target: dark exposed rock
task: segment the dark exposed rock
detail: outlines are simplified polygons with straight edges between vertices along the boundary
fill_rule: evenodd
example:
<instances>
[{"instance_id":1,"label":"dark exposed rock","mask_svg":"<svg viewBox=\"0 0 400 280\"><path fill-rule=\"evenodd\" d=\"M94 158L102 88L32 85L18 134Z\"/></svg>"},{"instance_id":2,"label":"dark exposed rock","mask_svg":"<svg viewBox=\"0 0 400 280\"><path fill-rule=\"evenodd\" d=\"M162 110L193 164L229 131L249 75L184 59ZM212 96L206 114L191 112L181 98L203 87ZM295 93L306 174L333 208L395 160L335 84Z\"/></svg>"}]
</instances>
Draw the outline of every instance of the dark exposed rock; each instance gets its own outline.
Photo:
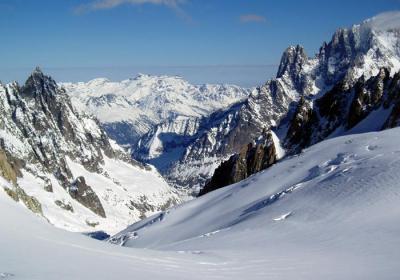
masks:
<instances>
[{"instance_id":1,"label":"dark exposed rock","mask_svg":"<svg viewBox=\"0 0 400 280\"><path fill-rule=\"evenodd\" d=\"M87 220L85 221L87 225L94 228L95 227L99 225L99 222L95 222Z\"/></svg>"},{"instance_id":2,"label":"dark exposed rock","mask_svg":"<svg viewBox=\"0 0 400 280\"><path fill-rule=\"evenodd\" d=\"M303 99L299 102L297 111L290 122L290 126L284 142L287 149L292 153L297 153L302 149L319 142L325 139L339 129L343 131L347 131L353 128L366 118L372 113L382 109L381 115L386 110L391 110L389 118L382 123L376 123L375 127L390 128L400 125L400 73L390 77L390 70L382 68L377 75L366 80L363 76L352 86L346 78L336 84L333 88L318 99L307 102Z\"/></svg>"},{"instance_id":3,"label":"dark exposed rock","mask_svg":"<svg viewBox=\"0 0 400 280\"><path fill-rule=\"evenodd\" d=\"M78 177L68 189L70 196L92 211L96 214L104 218L106 217L104 209L98 197L91 187L87 185L84 177Z\"/></svg>"},{"instance_id":4,"label":"dark exposed rock","mask_svg":"<svg viewBox=\"0 0 400 280\"><path fill-rule=\"evenodd\" d=\"M9 188L4 188L5 192L14 200L18 202L18 201L22 201L28 209L35 213L43 216L42 207L40 203L35 197L27 195L25 191L21 188L16 185L11 189Z\"/></svg>"},{"instance_id":5,"label":"dark exposed rock","mask_svg":"<svg viewBox=\"0 0 400 280\"><path fill-rule=\"evenodd\" d=\"M82 164L89 172L102 173L103 155L113 158L120 158L128 162L133 162L128 155L118 154L113 150L106 134L103 130L92 131L85 127L85 123L94 123L91 127L100 127L98 121L88 116L76 112L71 103L70 99L63 89L58 87L57 83L50 77L43 74L38 67L29 77L22 87L15 83L2 88L5 92L6 97L0 107L2 114L0 118L0 127L13 131L14 135L27 146L25 154L11 156L9 149L4 143L4 139L0 139L0 174L15 184L21 175L20 169L24 168L42 180L44 189L49 192L53 191L52 182L44 174L53 174L62 187L69 190L73 177L66 161L67 157ZM98 198L91 188L78 180L77 185L77 191L70 192L74 198L100 216L106 216Z\"/></svg>"},{"instance_id":6,"label":"dark exposed rock","mask_svg":"<svg viewBox=\"0 0 400 280\"><path fill-rule=\"evenodd\" d=\"M94 232L84 233L85 235L94 239L102 241L107 239L111 236L103 231L96 231Z\"/></svg>"},{"instance_id":7,"label":"dark exposed rock","mask_svg":"<svg viewBox=\"0 0 400 280\"><path fill-rule=\"evenodd\" d=\"M317 121L317 114L313 110L310 104L310 101L307 101L303 96L299 102L291 122L287 133L286 140L291 143L297 143L292 145L291 144L292 150L300 150L305 147L308 146L311 141L312 131L313 126Z\"/></svg>"},{"instance_id":8,"label":"dark exposed rock","mask_svg":"<svg viewBox=\"0 0 400 280\"><path fill-rule=\"evenodd\" d=\"M271 133L267 133L263 140L256 144L251 143L243 147L239 154L233 155L229 160L224 162L216 169L212 178L200 192L199 196L223 187L240 181L245 179L251 175L267 168L275 163L277 159L277 155L276 150Z\"/></svg>"},{"instance_id":9,"label":"dark exposed rock","mask_svg":"<svg viewBox=\"0 0 400 280\"><path fill-rule=\"evenodd\" d=\"M118 144L125 146L135 146L137 143L140 136L136 130L137 128L132 124L128 122L113 122L109 123L106 123L102 124L103 127L109 136L111 138L116 140Z\"/></svg>"},{"instance_id":10,"label":"dark exposed rock","mask_svg":"<svg viewBox=\"0 0 400 280\"><path fill-rule=\"evenodd\" d=\"M17 181L18 171L12 163L8 158L5 151L1 149L0 150L0 176L11 182L15 185Z\"/></svg>"},{"instance_id":11,"label":"dark exposed rock","mask_svg":"<svg viewBox=\"0 0 400 280\"><path fill-rule=\"evenodd\" d=\"M330 42L328 43L324 43L319 52L318 56L320 67L320 72L322 73L327 84L334 84L347 76L351 78L354 65L355 67L362 63L359 59L361 55L366 53L372 46L371 37L372 39L371 30L366 30L360 31L359 27L356 26L350 29L340 29L335 32ZM331 69L330 65L335 64L335 67ZM360 38L362 35L365 39L361 41ZM368 32L368 34L359 34L362 32Z\"/></svg>"},{"instance_id":12,"label":"dark exposed rock","mask_svg":"<svg viewBox=\"0 0 400 280\"><path fill-rule=\"evenodd\" d=\"M321 97L317 99L308 101L303 98L298 102L296 112L289 123L289 128L284 141L286 149L291 153L296 153L307 147L323 140L339 129L345 131L352 129L373 112L380 109L386 110L393 106L392 112L389 118L385 123L380 125L384 128L397 126L397 121L400 116L400 106L397 105L400 100L399 91L400 87L398 82L400 79L400 73L391 78L389 69L381 69L377 75L366 80L363 76L353 84L349 82L346 78L340 81Z\"/></svg>"},{"instance_id":13,"label":"dark exposed rock","mask_svg":"<svg viewBox=\"0 0 400 280\"><path fill-rule=\"evenodd\" d=\"M352 128L368 115L371 111L377 108L382 105L383 100L384 90L388 81L390 77L390 72L386 69L381 69L379 74L375 77L371 78L367 83L362 76L356 85L354 89L355 95L349 110L348 120L347 124L347 128Z\"/></svg>"},{"instance_id":14,"label":"dark exposed rock","mask_svg":"<svg viewBox=\"0 0 400 280\"><path fill-rule=\"evenodd\" d=\"M45 182L44 189L48 192L53 192L53 187L51 181L47 178L43 178L44 184Z\"/></svg>"},{"instance_id":15,"label":"dark exposed rock","mask_svg":"<svg viewBox=\"0 0 400 280\"><path fill-rule=\"evenodd\" d=\"M395 104L388 119L383 126L384 130L386 128L393 128L399 126L400 126L400 104L399 102Z\"/></svg>"},{"instance_id":16,"label":"dark exposed rock","mask_svg":"<svg viewBox=\"0 0 400 280\"><path fill-rule=\"evenodd\" d=\"M395 127L400 126L400 72L393 77L390 83L387 87L386 91L387 91L388 98L384 101L384 103L383 107L389 110L391 106L392 107L391 112L388 118L382 128L383 129L391 128Z\"/></svg>"},{"instance_id":17,"label":"dark exposed rock","mask_svg":"<svg viewBox=\"0 0 400 280\"><path fill-rule=\"evenodd\" d=\"M67 203L63 201L57 200L56 199L55 204L58 206L63 209L67 211L69 211L73 213L74 211L73 207L72 207L71 203Z\"/></svg>"},{"instance_id":18,"label":"dark exposed rock","mask_svg":"<svg viewBox=\"0 0 400 280\"><path fill-rule=\"evenodd\" d=\"M285 75L288 75L293 84L298 92L302 93L305 85L305 78L302 74L302 67L308 62L308 57L305 52L304 48L298 45L295 47L292 46L287 49L282 56L280 64L278 70L276 78L281 78Z\"/></svg>"}]
</instances>

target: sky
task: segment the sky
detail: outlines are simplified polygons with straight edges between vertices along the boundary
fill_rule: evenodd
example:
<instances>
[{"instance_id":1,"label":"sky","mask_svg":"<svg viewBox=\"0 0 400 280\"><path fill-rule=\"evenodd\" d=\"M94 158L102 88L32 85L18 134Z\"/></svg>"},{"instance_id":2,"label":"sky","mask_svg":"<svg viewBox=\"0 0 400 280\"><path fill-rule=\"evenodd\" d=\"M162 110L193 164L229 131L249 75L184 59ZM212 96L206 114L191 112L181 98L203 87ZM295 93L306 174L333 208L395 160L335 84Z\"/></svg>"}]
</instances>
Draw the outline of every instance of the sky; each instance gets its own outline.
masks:
<instances>
[{"instance_id":1,"label":"sky","mask_svg":"<svg viewBox=\"0 0 400 280\"><path fill-rule=\"evenodd\" d=\"M0 0L0 32L2 36L0 43L0 80L4 82L15 80L22 82L36 65L60 81L85 81L98 77L107 77L113 80L120 80L134 77L137 73L179 75L194 83L231 83L247 86L260 85L275 74L282 53L289 45L302 44L310 57L317 52L323 41L329 41L336 28L350 26L382 12L400 9L400 0L337 0L333 1L311 0L109 0Z\"/></svg>"}]
</instances>

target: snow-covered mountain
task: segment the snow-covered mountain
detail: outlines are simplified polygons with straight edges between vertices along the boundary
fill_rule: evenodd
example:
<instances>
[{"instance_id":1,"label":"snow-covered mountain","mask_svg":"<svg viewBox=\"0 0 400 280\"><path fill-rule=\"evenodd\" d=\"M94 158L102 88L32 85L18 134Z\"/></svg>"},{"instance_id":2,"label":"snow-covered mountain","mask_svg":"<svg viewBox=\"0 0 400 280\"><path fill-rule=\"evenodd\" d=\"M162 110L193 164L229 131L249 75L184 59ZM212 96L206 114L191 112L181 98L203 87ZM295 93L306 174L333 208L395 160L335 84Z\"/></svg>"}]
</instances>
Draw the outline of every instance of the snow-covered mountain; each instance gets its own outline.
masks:
<instances>
[{"instance_id":1,"label":"snow-covered mountain","mask_svg":"<svg viewBox=\"0 0 400 280\"><path fill-rule=\"evenodd\" d=\"M398 75L395 75L400 69L400 13L383 14L347 29L339 29L333 36L329 43L324 43L319 52L314 58L309 58L301 46L289 47L283 54L276 79L268 82L265 86L260 88L260 94L265 94L273 96L280 91L292 101L292 109L285 106L287 114L281 120L275 119L278 124L277 129L270 125L271 118L264 118L264 130L275 129L289 155L329 137L337 136L356 131L363 132L377 130L396 126L398 117ZM218 171L224 170L230 177L223 180L216 174L212 179L214 185L208 185L207 189L211 190L226 185L228 181L237 181L254 173L242 164L243 157L231 158L230 171L221 167ZM264 103L266 110L277 111L274 107ZM249 143L243 143L244 146L258 139L254 137L246 139ZM359 125L367 116L369 125L364 123ZM250 162L254 159L248 156L245 160ZM280 102L281 105L287 105L287 102ZM255 111L249 115L258 115ZM234 151L237 153L244 148Z\"/></svg>"},{"instance_id":2,"label":"snow-covered mountain","mask_svg":"<svg viewBox=\"0 0 400 280\"><path fill-rule=\"evenodd\" d=\"M154 168L135 161L110 139L100 127L97 120L76 110L64 90L60 89L54 80L36 69L22 87L15 83L0 86L0 175L11 183L5 190L15 201L22 203L32 211L42 216L55 226L74 231L96 231L101 230L111 233L118 231L127 225L144 217L173 205L179 201L177 196Z\"/></svg>"},{"instance_id":3,"label":"snow-covered mountain","mask_svg":"<svg viewBox=\"0 0 400 280\"><path fill-rule=\"evenodd\" d=\"M253 91L245 101L236 104L227 110L211 115L209 119L204 121L202 127L206 128L199 132L193 141L186 147L182 157L167 171L162 173L168 180L176 185L202 187L211 176L220 163L235 153L239 153L245 146L261 137L264 131L277 127L291 119L302 96L314 100L333 90L339 84L345 82L347 87L354 87L361 77L366 80L379 74L380 69L386 68L391 76L400 70L400 34L398 26L399 18L399 13L386 13L349 28L339 29L333 36L330 42L323 44L318 54L313 58L308 57L301 46L289 47L283 54L276 78ZM283 138L286 129L285 125L281 125L279 136ZM349 93L348 100L352 98Z\"/></svg>"},{"instance_id":4,"label":"snow-covered mountain","mask_svg":"<svg viewBox=\"0 0 400 280\"><path fill-rule=\"evenodd\" d=\"M187 152L187 147L208 130L210 121L214 122L215 115L209 116L216 111L225 109L236 103L247 98L251 90L232 85L193 85L179 77L159 76L152 76L141 74L135 78L118 82L112 82L106 79L96 79L86 83L62 83L61 85L70 96L74 104L83 111L91 113L98 117L108 135L122 145L130 148L135 159L154 165L173 186L186 187L191 183L199 186L202 181L191 177L184 180L180 172L174 169L183 167L179 163ZM214 166L206 167L212 171ZM193 163L189 168L194 168Z\"/></svg>"}]
</instances>

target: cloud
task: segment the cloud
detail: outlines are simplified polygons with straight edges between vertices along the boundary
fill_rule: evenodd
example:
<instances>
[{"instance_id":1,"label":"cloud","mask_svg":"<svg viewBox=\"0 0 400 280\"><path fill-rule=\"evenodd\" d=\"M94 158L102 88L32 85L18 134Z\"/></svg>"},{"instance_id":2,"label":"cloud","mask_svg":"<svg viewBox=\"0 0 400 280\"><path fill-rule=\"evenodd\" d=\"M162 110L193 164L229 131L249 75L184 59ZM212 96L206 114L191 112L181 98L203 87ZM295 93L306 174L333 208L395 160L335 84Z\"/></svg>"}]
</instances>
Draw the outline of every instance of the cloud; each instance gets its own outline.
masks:
<instances>
[{"instance_id":1,"label":"cloud","mask_svg":"<svg viewBox=\"0 0 400 280\"><path fill-rule=\"evenodd\" d=\"M365 21L364 25L368 26L373 29L378 30L382 30L384 31L394 29L400 29L400 11L392 11L388 12L385 12Z\"/></svg>"},{"instance_id":2,"label":"cloud","mask_svg":"<svg viewBox=\"0 0 400 280\"><path fill-rule=\"evenodd\" d=\"M86 13L100 10L104 10L116 8L123 5L134 5L138 6L148 4L154 5L165 6L173 10L180 16L186 19L190 19L190 17L185 13L181 7L187 0L97 0L76 7L73 11L77 14L82 14Z\"/></svg>"},{"instance_id":3,"label":"cloud","mask_svg":"<svg viewBox=\"0 0 400 280\"><path fill-rule=\"evenodd\" d=\"M266 22L266 18L263 16L255 14L244 14L246 15L241 15L239 19L241 23L249 23L253 22L260 23L264 23Z\"/></svg>"}]
</instances>

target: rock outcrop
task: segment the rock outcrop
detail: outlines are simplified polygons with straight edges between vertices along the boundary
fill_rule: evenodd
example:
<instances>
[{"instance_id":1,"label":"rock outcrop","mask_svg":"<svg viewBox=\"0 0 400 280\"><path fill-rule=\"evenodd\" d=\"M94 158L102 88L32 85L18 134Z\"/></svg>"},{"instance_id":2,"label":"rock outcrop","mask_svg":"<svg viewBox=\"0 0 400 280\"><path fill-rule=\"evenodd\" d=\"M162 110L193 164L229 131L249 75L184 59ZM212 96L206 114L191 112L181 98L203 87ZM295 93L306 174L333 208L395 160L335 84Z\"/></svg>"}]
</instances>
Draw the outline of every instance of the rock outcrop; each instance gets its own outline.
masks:
<instances>
[{"instance_id":1,"label":"rock outcrop","mask_svg":"<svg viewBox=\"0 0 400 280\"><path fill-rule=\"evenodd\" d=\"M101 217L105 218L106 216L104 209L98 197L91 187L87 185L84 177L80 176L74 181L68 189L68 191L72 197Z\"/></svg>"},{"instance_id":2,"label":"rock outcrop","mask_svg":"<svg viewBox=\"0 0 400 280\"><path fill-rule=\"evenodd\" d=\"M399 83L400 77L400 73L391 76L388 69L382 68L376 76L373 76L366 80L363 76L357 80L355 84L351 86L346 79L342 80L323 96L319 98L306 101L305 98L300 101L296 112L289 123L289 128L284 142L287 149L292 153L296 153L309 146L319 142L329 137L339 136L352 130L363 132L378 130L397 126L400 115L398 112L400 96L400 88ZM357 130L357 127L365 120L363 127Z\"/></svg>"},{"instance_id":3,"label":"rock outcrop","mask_svg":"<svg viewBox=\"0 0 400 280\"><path fill-rule=\"evenodd\" d=\"M200 192L199 196L223 187L243 180L256 173L269 167L275 163L277 159L277 152L272 135L269 131L264 137L264 138L257 143L251 143L243 147L239 153L230 157L230 159L222 163L215 171L211 179Z\"/></svg>"}]
</instances>

